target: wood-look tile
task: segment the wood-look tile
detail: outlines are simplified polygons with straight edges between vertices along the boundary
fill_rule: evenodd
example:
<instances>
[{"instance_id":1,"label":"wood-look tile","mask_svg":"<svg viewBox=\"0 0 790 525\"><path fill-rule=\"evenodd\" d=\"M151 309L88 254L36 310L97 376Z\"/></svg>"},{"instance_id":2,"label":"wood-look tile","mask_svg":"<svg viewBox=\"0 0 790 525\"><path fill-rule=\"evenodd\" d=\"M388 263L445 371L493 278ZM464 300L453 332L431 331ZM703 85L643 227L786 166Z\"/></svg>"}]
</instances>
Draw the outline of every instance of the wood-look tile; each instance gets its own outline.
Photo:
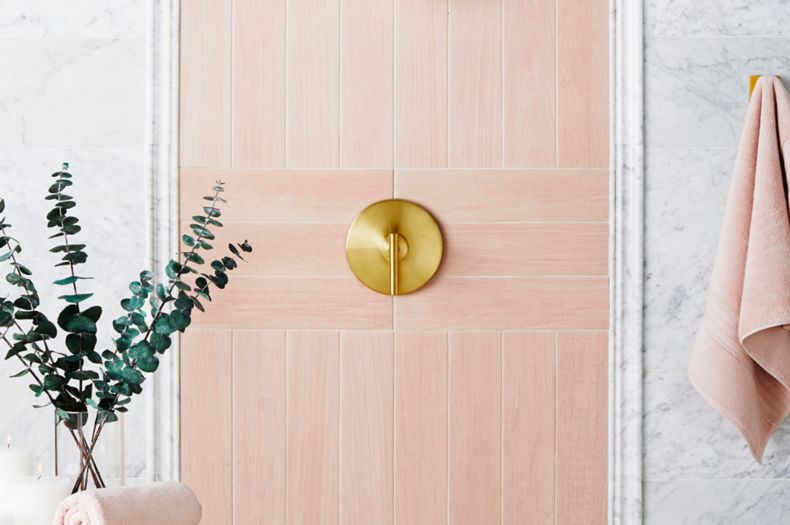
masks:
<instances>
[{"instance_id":1,"label":"wood-look tile","mask_svg":"<svg viewBox=\"0 0 790 525\"><path fill-rule=\"evenodd\" d=\"M608 170L463 170L429 171L409 170L396 172L396 196L422 203L442 222L541 221L606 221L609 213Z\"/></svg>"},{"instance_id":2,"label":"wood-look tile","mask_svg":"<svg viewBox=\"0 0 790 525\"><path fill-rule=\"evenodd\" d=\"M234 498L234 525L257 525L265 515L267 524L280 525L285 523L286 438L285 419L285 333L281 331L263 331L254 330L233 332L233 380Z\"/></svg>"},{"instance_id":3,"label":"wood-look tile","mask_svg":"<svg viewBox=\"0 0 790 525\"><path fill-rule=\"evenodd\" d=\"M448 359L447 334L443 332L409 332L397 331L395 335L395 515L397 525L433 525L447 522L448 390Z\"/></svg>"},{"instance_id":4,"label":"wood-look tile","mask_svg":"<svg viewBox=\"0 0 790 525\"><path fill-rule=\"evenodd\" d=\"M340 44L339 21L339 0L289 0L287 5L286 58L287 105L286 112L286 165L290 167L318 167L327 168L339 166L339 125L340 121L339 102L339 48Z\"/></svg>"},{"instance_id":5,"label":"wood-look tile","mask_svg":"<svg viewBox=\"0 0 790 525\"><path fill-rule=\"evenodd\" d=\"M563 332L558 334L557 347L557 396L556 523L560 525L583 523L594 525L607 523L608 447L608 339L606 332Z\"/></svg>"},{"instance_id":6,"label":"wood-look tile","mask_svg":"<svg viewBox=\"0 0 790 525\"><path fill-rule=\"evenodd\" d=\"M392 299L364 287L355 277L343 278L263 278L231 275L230 283L225 290L213 290L213 299L210 304L204 301L207 315L193 315L193 325L201 327L290 329L390 329L392 324Z\"/></svg>"},{"instance_id":7,"label":"wood-look tile","mask_svg":"<svg viewBox=\"0 0 790 525\"><path fill-rule=\"evenodd\" d=\"M392 196L392 170L244 170L181 170L180 204L182 221L200 212L204 202L201 197L210 194L216 180L226 181L224 196L229 203L222 205L223 222L338 222L348 225L359 212L372 203Z\"/></svg>"},{"instance_id":8,"label":"wood-look tile","mask_svg":"<svg viewBox=\"0 0 790 525\"><path fill-rule=\"evenodd\" d=\"M311 523L334 525L340 524L339 490L340 422L340 395L339 334L335 332L287 332L287 427L287 524L292 525Z\"/></svg>"},{"instance_id":9,"label":"wood-look tile","mask_svg":"<svg viewBox=\"0 0 790 525\"><path fill-rule=\"evenodd\" d=\"M393 161L393 0L341 0L342 33L341 46L341 165L345 167L393 167Z\"/></svg>"},{"instance_id":10,"label":"wood-look tile","mask_svg":"<svg viewBox=\"0 0 790 525\"><path fill-rule=\"evenodd\" d=\"M262 167L273 166L281 167L285 165L285 26L286 0L233 0L233 66L232 99L232 166Z\"/></svg>"},{"instance_id":11,"label":"wood-look tile","mask_svg":"<svg viewBox=\"0 0 790 525\"><path fill-rule=\"evenodd\" d=\"M230 164L231 77L231 43L232 39L231 8L232 0L194 0L183 4L181 11L180 38L180 83L182 87L179 98L180 105L179 118L179 161L181 166L222 167Z\"/></svg>"},{"instance_id":12,"label":"wood-look tile","mask_svg":"<svg viewBox=\"0 0 790 525\"><path fill-rule=\"evenodd\" d=\"M232 393L232 333L228 330L191 330L181 337L180 370L181 403L180 415L181 480L193 490L202 506L203 522L219 525L232 525L233 501L232 492L233 482Z\"/></svg>"},{"instance_id":13,"label":"wood-look tile","mask_svg":"<svg viewBox=\"0 0 790 525\"><path fill-rule=\"evenodd\" d=\"M400 296L395 299L396 328L413 330L428 329L455 329L464 330L487 329L554 329L558 328L605 329L608 324L608 283L606 278L453 278L445 277L431 283L418 293Z\"/></svg>"},{"instance_id":14,"label":"wood-look tile","mask_svg":"<svg viewBox=\"0 0 790 525\"><path fill-rule=\"evenodd\" d=\"M543 167L556 165L556 61L555 0L503 0L503 68L504 166L509 167Z\"/></svg>"},{"instance_id":15,"label":"wood-look tile","mask_svg":"<svg viewBox=\"0 0 790 525\"><path fill-rule=\"evenodd\" d=\"M514 224L496 223L458 224L450 223L442 226L445 252L442 269L445 276L545 276L552 275L605 276L608 270L608 243L609 229L607 223L526 223Z\"/></svg>"},{"instance_id":16,"label":"wood-look tile","mask_svg":"<svg viewBox=\"0 0 790 525\"><path fill-rule=\"evenodd\" d=\"M233 276L315 277L320 276L346 277L350 275L345 252L345 242L348 225L340 223L226 223L224 227L214 230L217 239L212 243L218 248L205 257L208 262L222 256L228 243L232 242L237 243L247 240L253 247L253 252L233 272ZM191 233L186 222L180 226L182 233Z\"/></svg>"},{"instance_id":17,"label":"wood-look tile","mask_svg":"<svg viewBox=\"0 0 790 525\"><path fill-rule=\"evenodd\" d=\"M502 163L502 23L501 2L451 1L449 7L449 131L449 166L462 168L483 167L500 167Z\"/></svg>"},{"instance_id":18,"label":"wood-look tile","mask_svg":"<svg viewBox=\"0 0 790 525\"><path fill-rule=\"evenodd\" d=\"M342 332L341 337L341 492L342 524L361 525L371 523L387 525L393 522L393 332L367 332Z\"/></svg>"},{"instance_id":19,"label":"wood-look tile","mask_svg":"<svg viewBox=\"0 0 790 525\"><path fill-rule=\"evenodd\" d=\"M395 0L396 31L395 74L395 91L396 165L400 167L447 167L448 119L447 115L448 97L448 61L448 0L427 1L421 0Z\"/></svg>"},{"instance_id":20,"label":"wood-look tile","mask_svg":"<svg viewBox=\"0 0 790 525\"><path fill-rule=\"evenodd\" d=\"M529 516L529 523L537 525L553 525L555 513L554 500L555 461L555 334L551 332L507 332L503 337L503 523L512 524L522 523Z\"/></svg>"},{"instance_id":21,"label":"wood-look tile","mask_svg":"<svg viewBox=\"0 0 790 525\"><path fill-rule=\"evenodd\" d=\"M450 337L449 378L449 523L461 525L474 525L499 524L501 513L501 424L502 420L501 389L502 385L501 336L499 332L451 332Z\"/></svg>"},{"instance_id":22,"label":"wood-look tile","mask_svg":"<svg viewBox=\"0 0 790 525\"><path fill-rule=\"evenodd\" d=\"M609 38L609 9L607 0L557 0L558 26L558 163L560 167L576 167L597 168L609 166Z\"/></svg>"}]
</instances>

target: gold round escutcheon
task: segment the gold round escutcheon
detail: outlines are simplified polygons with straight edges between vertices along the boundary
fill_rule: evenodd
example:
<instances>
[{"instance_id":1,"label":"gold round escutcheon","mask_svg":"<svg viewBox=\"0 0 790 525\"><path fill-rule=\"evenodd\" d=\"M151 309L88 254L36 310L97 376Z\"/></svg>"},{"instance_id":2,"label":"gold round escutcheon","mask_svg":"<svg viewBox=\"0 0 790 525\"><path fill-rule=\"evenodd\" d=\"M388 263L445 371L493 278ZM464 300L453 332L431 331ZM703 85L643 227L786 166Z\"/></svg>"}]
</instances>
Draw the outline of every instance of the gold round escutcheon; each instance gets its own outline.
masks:
<instances>
[{"instance_id":1,"label":"gold round escutcheon","mask_svg":"<svg viewBox=\"0 0 790 525\"><path fill-rule=\"evenodd\" d=\"M353 221L348 231L346 242L346 254L351 270L362 283L373 290L383 294L398 295L410 293L424 286L435 274L442 260L443 246L441 231L436 221L428 211L418 204L403 199L390 199L377 202L364 209Z\"/></svg>"}]
</instances>

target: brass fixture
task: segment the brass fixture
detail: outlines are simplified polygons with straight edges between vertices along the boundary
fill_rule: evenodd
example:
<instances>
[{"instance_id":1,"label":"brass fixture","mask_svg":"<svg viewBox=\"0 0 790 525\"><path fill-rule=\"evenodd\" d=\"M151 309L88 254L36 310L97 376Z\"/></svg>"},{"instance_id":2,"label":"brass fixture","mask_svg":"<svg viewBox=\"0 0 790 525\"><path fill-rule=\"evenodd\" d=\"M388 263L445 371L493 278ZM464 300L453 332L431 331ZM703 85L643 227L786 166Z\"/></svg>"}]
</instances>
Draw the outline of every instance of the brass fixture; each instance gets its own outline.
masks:
<instances>
[{"instance_id":1,"label":"brass fixture","mask_svg":"<svg viewBox=\"0 0 790 525\"><path fill-rule=\"evenodd\" d=\"M430 213L422 207L412 202L400 199L390 199L377 202L364 209L353 221L348 231L346 242L347 259L352 271L361 282L373 290L383 294L394 295L408 294L424 286L436 272L441 262L443 250L442 236L438 224Z\"/></svg>"}]
</instances>

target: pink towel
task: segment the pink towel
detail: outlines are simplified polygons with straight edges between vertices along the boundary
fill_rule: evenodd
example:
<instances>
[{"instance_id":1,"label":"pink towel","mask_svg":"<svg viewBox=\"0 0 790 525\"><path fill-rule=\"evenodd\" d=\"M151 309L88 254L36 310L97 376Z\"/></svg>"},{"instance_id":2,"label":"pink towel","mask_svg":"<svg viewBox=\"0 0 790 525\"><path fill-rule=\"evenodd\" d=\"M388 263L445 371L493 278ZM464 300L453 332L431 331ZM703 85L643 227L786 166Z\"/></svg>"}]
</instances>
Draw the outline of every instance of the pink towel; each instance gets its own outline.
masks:
<instances>
[{"instance_id":1,"label":"pink towel","mask_svg":"<svg viewBox=\"0 0 790 525\"><path fill-rule=\"evenodd\" d=\"M790 136L790 97L777 78L765 77L760 79L753 93L741 139L710 285L705 316L692 353L689 369L692 384L709 403L735 424L746 440L755 459L760 463L768 440L776 428L790 412L790 333L782 327L790 323L790 216L783 165L783 150Z\"/></svg>"},{"instance_id":2,"label":"pink towel","mask_svg":"<svg viewBox=\"0 0 790 525\"><path fill-rule=\"evenodd\" d=\"M55 515L54 525L197 525L201 518L201 507L194 494L185 484L167 482L130 487L94 490L77 493L64 500L60 505Z\"/></svg>"}]
</instances>

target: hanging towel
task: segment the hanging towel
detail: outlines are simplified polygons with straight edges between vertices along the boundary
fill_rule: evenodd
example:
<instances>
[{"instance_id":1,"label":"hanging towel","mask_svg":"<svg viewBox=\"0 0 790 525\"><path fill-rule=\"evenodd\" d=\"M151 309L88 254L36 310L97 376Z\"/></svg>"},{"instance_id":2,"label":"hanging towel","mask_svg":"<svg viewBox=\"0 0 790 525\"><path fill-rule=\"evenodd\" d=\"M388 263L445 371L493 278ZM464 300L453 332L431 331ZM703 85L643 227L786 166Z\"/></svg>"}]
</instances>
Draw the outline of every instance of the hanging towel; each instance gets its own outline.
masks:
<instances>
[{"instance_id":1,"label":"hanging towel","mask_svg":"<svg viewBox=\"0 0 790 525\"><path fill-rule=\"evenodd\" d=\"M94 490L77 493L64 500L57 510L53 525L198 525L201 518L201 507L193 493L187 486L180 483L161 482L140 486Z\"/></svg>"},{"instance_id":2,"label":"hanging towel","mask_svg":"<svg viewBox=\"0 0 790 525\"><path fill-rule=\"evenodd\" d=\"M761 462L767 442L776 428L790 412L790 333L782 327L790 324L790 226L783 151L790 138L790 96L776 77L762 77L753 92L740 143L708 294L705 315L692 352L689 368L691 382L701 395L741 431L756 461Z\"/></svg>"}]
</instances>

